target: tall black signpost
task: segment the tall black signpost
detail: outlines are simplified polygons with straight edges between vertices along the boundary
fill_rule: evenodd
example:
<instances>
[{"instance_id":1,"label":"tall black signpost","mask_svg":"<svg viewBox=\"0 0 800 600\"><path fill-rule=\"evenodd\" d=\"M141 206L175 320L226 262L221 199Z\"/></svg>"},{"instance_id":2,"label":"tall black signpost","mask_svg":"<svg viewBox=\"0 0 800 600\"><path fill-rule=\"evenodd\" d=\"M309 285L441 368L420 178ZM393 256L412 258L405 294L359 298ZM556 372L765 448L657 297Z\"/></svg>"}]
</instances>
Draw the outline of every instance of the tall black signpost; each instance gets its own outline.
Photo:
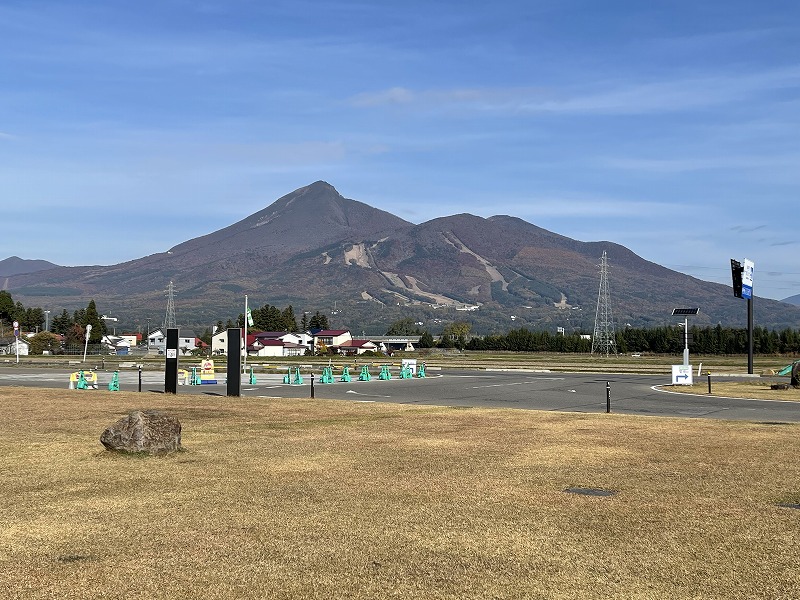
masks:
<instances>
[{"instance_id":1,"label":"tall black signpost","mask_svg":"<svg viewBox=\"0 0 800 600\"><path fill-rule=\"evenodd\" d=\"M179 330L176 328L168 328L166 331L166 344L165 353L166 357L165 372L165 393L177 394L178 366L178 336Z\"/></svg>"},{"instance_id":2,"label":"tall black signpost","mask_svg":"<svg viewBox=\"0 0 800 600\"><path fill-rule=\"evenodd\" d=\"M241 346L242 332L241 328L229 328L227 331L227 396L241 396Z\"/></svg>"},{"instance_id":3,"label":"tall black signpost","mask_svg":"<svg viewBox=\"0 0 800 600\"><path fill-rule=\"evenodd\" d=\"M753 310L753 281L754 263L748 259L745 259L743 264L737 260L731 258L731 265L733 292L735 297L747 299L748 346L748 374L753 374L753 329L754 325Z\"/></svg>"}]
</instances>

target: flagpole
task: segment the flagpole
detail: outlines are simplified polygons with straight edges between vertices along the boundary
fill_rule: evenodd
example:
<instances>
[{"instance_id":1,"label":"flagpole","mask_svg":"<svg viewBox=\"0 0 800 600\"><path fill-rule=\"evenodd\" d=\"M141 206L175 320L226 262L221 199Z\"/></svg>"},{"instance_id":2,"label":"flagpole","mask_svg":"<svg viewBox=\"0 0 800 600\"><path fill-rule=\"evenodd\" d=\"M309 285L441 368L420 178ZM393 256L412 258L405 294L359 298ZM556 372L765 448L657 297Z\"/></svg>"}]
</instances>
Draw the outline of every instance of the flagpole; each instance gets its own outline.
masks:
<instances>
[{"instance_id":1,"label":"flagpole","mask_svg":"<svg viewBox=\"0 0 800 600\"><path fill-rule=\"evenodd\" d=\"M246 374L247 350L247 338L248 312L248 296L246 293L245 298L244 326L244 352L243 369L243 373Z\"/></svg>"}]
</instances>

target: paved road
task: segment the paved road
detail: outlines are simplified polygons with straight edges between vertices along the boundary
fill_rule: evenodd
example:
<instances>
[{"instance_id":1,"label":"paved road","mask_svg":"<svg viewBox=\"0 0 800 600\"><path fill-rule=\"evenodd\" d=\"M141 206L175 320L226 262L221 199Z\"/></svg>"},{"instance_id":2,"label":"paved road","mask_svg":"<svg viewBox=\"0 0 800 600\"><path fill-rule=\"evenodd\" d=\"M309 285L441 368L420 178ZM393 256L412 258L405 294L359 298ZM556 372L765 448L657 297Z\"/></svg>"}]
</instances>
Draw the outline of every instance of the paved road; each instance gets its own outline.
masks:
<instances>
[{"instance_id":1,"label":"paved road","mask_svg":"<svg viewBox=\"0 0 800 600\"><path fill-rule=\"evenodd\" d=\"M375 376L371 382L320 384L318 375L314 385L316 398L369 402L383 402L434 405L488 407L602 413L606 410L606 383L610 385L612 412L625 414L746 420L770 422L800 422L800 403L726 398L670 393L657 388L670 382L666 376L578 374L527 372L446 371L433 371L424 379L379 381ZM66 371L7 368L0 369L0 385L17 385L68 389L70 376ZM286 385L282 383L282 375L258 375L257 385L250 385L247 377L242 380L242 395L257 397L310 397L310 379L307 375L303 386ZM219 385L179 386L178 393L195 393L226 396L227 388L222 374ZM142 390L146 392L164 392L164 373L144 371L142 375ZM138 387L138 371L120 372L120 388L124 391L136 391ZM113 373L100 371L98 375L99 386L105 389Z\"/></svg>"}]
</instances>

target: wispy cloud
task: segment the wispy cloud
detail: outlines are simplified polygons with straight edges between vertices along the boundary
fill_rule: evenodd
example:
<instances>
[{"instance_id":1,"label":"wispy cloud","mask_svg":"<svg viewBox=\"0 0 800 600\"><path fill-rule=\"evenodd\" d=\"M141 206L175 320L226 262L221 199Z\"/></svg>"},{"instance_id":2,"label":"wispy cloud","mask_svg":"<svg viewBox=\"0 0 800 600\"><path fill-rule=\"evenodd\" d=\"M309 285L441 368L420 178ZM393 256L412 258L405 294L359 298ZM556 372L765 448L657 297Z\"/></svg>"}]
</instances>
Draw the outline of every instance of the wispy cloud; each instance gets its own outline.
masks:
<instances>
[{"instance_id":1,"label":"wispy cloud","mask_svg":"<svg viewBox=\"0 0 800 600\"><path fill-rule=\"evenodd\" d=\"M638 82L603 80L596 80L588 85L545 85L537 87L502 88L465 88L434 90L416 90L405 87L398 87L355 95L350 98L350 104L357 107L375 107L396 105L413 106L423 109L468 109L486 111L511 111L518 113L626 114L665 113L704 108L741 101L766 92L800 86L800 66L763 71L689 77L667 80Z\"/></svg>"}]
</instances>

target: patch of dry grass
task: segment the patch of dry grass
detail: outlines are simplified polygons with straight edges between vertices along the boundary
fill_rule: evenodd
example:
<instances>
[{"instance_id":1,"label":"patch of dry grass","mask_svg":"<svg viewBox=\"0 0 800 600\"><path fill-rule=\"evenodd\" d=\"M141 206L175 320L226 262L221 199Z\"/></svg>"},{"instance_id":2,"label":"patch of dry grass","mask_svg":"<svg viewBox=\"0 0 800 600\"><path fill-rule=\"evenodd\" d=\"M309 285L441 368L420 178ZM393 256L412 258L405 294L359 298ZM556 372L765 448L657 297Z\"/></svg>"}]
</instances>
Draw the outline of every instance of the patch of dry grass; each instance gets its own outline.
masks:
<instances>
[{"instance_id":1,"label":"patch of dry grass","mask_svg":"<svg viewBox=\"0 0 800 600\"><path fill-rule=\"evenodd\" d=\"M791 388L784 390L771 390L771 382L755 380L749 381L731 381L717 382L712 379L712 396L739 398L749 398L775 400L800 401L800 389ZM662 387L671 391L708 395L708 381L697 381L691 386L678 385Z\"/></svg>"},{"instance_id":2,"label":"patch of dry grass","mask_svg":"<svg viewBox=\"0 0 800 600\"><path fill-rule=\"evenodd\" d=\"M799 426L621 416L426 407L305 400L234 399L202 396L40 390L0 387L4 418L0 422L0 595L4 598L747 598L800 598L797 552L800 542L800 510L777 507L778 502L800 502ZM184 452L161 458L132 458L106 452L98 442L102 429L133 408L163 408L182 419ZM562 491L576 485L617 491L611 498L579 496Z\"/></svg>"}]
</instances>

